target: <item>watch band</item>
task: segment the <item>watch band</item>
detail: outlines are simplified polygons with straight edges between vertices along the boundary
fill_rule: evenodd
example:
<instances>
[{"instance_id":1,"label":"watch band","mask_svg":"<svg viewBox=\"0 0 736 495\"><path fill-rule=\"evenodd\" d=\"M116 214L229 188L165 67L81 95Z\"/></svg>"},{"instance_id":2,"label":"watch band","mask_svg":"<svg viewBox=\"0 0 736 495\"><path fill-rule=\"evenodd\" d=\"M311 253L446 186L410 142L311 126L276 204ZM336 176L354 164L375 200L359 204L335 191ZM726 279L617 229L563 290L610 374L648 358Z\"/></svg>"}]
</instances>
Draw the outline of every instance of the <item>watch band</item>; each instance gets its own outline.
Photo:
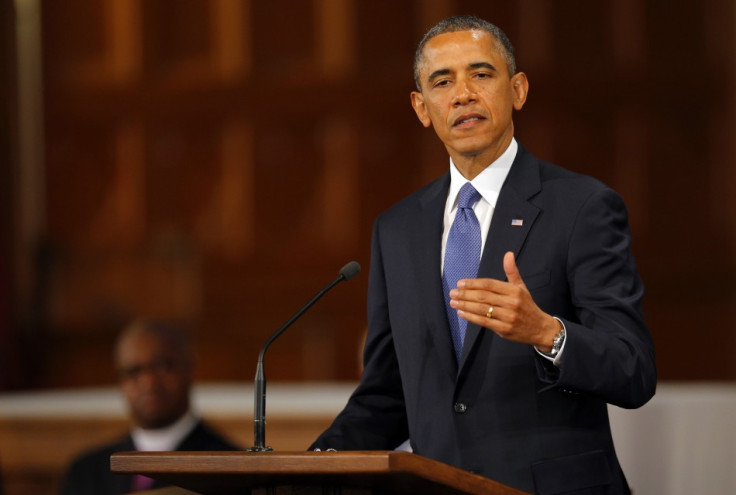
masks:
<instances>
[{"instance_id":1,"label":"watch band","mask_svg":"<svg viewBox=\"0 0 736 495\"><path fill-rule=\"evenodd\" d=\"M560 318L554 317L561 325L561 329L559 333L555 336L551 350L548 354L549 356L554 357L558 355L561 350L565 340L566 334L565 327Z\"/></svg>"}]
</instances>

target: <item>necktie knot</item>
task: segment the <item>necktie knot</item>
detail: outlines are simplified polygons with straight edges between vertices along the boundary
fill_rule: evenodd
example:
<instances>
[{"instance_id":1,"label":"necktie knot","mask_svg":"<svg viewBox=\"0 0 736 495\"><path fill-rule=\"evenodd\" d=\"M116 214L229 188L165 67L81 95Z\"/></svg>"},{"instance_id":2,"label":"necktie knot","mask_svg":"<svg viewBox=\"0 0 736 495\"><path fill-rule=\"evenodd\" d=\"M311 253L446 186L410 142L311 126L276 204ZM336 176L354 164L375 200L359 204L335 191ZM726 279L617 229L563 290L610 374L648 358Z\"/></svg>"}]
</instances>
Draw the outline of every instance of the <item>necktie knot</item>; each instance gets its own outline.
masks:
<instances>
[{"instance_id":1,"label":"necktie knot","mask_svg":"<svg viewBox=\"0 0 736 495\"><path fill-rule=\"evenodd\" d=\"M474 188L470 182L468 182L464 185L463 185L459 192L458 199L458 209L463 208L472 208L475 203L479 200L481 196L479 192Z\"/></svg>"}]
</instances>

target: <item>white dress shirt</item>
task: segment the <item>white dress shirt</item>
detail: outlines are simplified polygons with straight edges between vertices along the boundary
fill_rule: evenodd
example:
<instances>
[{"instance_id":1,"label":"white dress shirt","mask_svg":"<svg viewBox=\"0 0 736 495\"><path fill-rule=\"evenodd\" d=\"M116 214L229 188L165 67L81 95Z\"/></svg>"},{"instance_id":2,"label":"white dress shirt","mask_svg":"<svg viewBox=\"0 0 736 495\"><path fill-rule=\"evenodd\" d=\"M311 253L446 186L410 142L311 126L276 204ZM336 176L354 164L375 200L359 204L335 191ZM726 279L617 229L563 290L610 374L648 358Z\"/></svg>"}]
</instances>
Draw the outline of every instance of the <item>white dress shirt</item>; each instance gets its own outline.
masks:
<instances>
[{"instance_id":1,"label":"white dress shirt","mask_svg":"<svg viewBox=\"0 0 736 495\"><path fill-rule=\"evenodd\" d=\"M504 153L473 179L471 183L481 196L480 200L472 207L480 225L481 237L481 256L483 251L494 210L502 187L517 153L518 147L516 140L512 138L511 143ZM450 158L450 171L451 181L445 208L442 244L442 265L444 265L444 260L448 235L457 211L457 203L459 191L468 181L457 169L454 163Z\"/></svg>"},{"instance_id":2,"label":"white dress shirt","mask_svg":"<svg viewBox=\"0 0 736 495\"><path fill-rule=\"evenodd\" d=\"M481 234L481 257L484 248L493 215L500 192L518 151L518 143L513 137L510 144L499 157L474 178L470 182L481 196L481 197L472 208L479 222ZM444 261L448 236L457 211L457 201L460 190L468 181L458 170L450 157L450 175L451 181L445 207L443 225L441 268L442 274L444 269ZM559 367L561 364L565 343L564 341L560 352L553 358L535 348L539 354ZM562 325L564 330L564 323L558 319Z\"/></svg>"}]
</instances>

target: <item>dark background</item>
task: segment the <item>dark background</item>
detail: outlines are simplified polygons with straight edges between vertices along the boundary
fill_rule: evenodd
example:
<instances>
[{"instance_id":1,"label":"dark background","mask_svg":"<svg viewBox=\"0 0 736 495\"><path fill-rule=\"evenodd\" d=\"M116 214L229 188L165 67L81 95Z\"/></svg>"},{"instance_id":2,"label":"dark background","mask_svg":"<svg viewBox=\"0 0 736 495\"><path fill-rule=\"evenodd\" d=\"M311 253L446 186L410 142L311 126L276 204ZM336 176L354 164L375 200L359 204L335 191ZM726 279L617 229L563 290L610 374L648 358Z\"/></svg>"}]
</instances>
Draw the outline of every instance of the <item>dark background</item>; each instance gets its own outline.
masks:
<instances>
[{"instance_id":1,"label":"dark background","mask_svg":"<svg viewBox=\"0 0 736 495\"><path fill-rule=\"evenodd\" d=\"M431 130L422 129L410 106L412 52L425 30L448 14L475 13L503 27L515 45L519 69L527 73L531 86L527 105L515 118L517 139L538 156L603 180L621 193L629 206L636 258L646 285L645 311L655 341L662 380L736 380L735 286L736 192L734 93L734 2L730 0L603 0L599 1L359 0L42 0L37 17L1 0L0 92L0 387L5 390L103 385L115 380L109 357L116 333L132 316L147 315L174 321L193 333L198 347L201 381L252 380L257 352L266 338L353 258L364 266L363 274L328 295L270 349L265 365L270 380L356 380L359 349L365 326L365 299L373 218L397 200L447 170L448 157ZM28 18L37 20L38 36L28 33ZM40 41L38 56L27 45Z\"/></svg>"}]
</instances>

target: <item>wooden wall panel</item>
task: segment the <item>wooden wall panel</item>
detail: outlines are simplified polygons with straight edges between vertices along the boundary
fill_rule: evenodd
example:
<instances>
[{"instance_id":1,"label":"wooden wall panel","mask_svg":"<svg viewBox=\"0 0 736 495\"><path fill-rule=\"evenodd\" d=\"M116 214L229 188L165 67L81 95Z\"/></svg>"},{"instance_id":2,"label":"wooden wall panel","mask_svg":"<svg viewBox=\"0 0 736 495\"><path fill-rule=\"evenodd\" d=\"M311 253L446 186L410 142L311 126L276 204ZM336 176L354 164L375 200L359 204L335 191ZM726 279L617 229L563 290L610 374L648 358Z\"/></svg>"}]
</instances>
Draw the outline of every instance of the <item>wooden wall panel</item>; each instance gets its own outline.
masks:
<instances>
[{"instance_id":1,"label":"wooden wall panel","mask_svg":"<svg viewBox=\"0 0 736 495\"><path fill-rule=\"evenodd\" d=\"M0 78L0 95L4 96L0 101L0 199L0 207L6 214L0 216L0 391L21 386L23 382L20 370L17 324L13 309L16 303L16 299L14 283L17 266L14 262L15 246L13 233L15 228L17 211L15 203L17 197L13 185L18 180L17 171L13 164L18 163L18 138L19 118L17 109L18 81L12 78L17 61L16 52L16 28L15 23L18 15L11 2L2 2L0 6L0 72L5 76Z\"/></svg>"},{"instance_id":2,"label":"wooden wall panel","mask_svg":"<svg viewBox=\"0 0 736 495\"><path fill-rule=\"evenodd\" d=\"M246 0L214 0L210 2L169 0L142 3L144 28L142 35L145 48L144 58L146 76L170 88L193 89L199 87L205 89L223 84L233 84L242 81L249 73L251 61L250 2Z\"/></svg>"},{"instance_id":3,"label":"wooden wall panel","mask_svg":"<svg viewBox=\"0 0 736 495\"><path fill-rule=\"evenodd\" d=\"M518 138L538 156L601 179L620 191L630 208L635 253L648 289L645 307L657 344L662 378L736 378L736 365L732 365L736 228L733 161L734 18L732 1L682 1L676 10L658 1L613 0L581 4L535 0L492 2L477 0L408 1L314 0L256 2L244 0L56 0L43 2L46 198L45 264L36 265L36 303L39 326L26 334L46 358L27 386L54 386L105 383L113 379L101 357L89 358L94 374L77 363L86 356L108 356L114 335L127 318L144 312L179 322L194 333L199 346L202 380L250 380L259 345L350 259L359 261L367 272L372 221L380 211L446 170L448 157L431 130L422 129L410 107L411 67L416 42L431 24L451 13L474 12L501 25L516 44L519 65L531 80L530 100L515 120ZM269 374L275 379L354 379L358 368L357 355L365 325L366 273L326 297L269 352ZM692 328L701 335L693 344Z\"/></svg>"},{"instance_id":4,"label":"wooden wall panel","mask_svg":"<svg viewBox=\"0 0 736 495\"><path fill-rule=\"evenodd\" d=\"M99 2L91 2L83 0L70 0L63 2L43 2L43 14L48 21L43 28L46 47L53 43L54 57L46 59L45 64L47 84L51 83L51 90L56 83L68 87L100 88L129 84L140 77L141 67L140 0L103 0Z\"/></svg>"}]
</instances>

